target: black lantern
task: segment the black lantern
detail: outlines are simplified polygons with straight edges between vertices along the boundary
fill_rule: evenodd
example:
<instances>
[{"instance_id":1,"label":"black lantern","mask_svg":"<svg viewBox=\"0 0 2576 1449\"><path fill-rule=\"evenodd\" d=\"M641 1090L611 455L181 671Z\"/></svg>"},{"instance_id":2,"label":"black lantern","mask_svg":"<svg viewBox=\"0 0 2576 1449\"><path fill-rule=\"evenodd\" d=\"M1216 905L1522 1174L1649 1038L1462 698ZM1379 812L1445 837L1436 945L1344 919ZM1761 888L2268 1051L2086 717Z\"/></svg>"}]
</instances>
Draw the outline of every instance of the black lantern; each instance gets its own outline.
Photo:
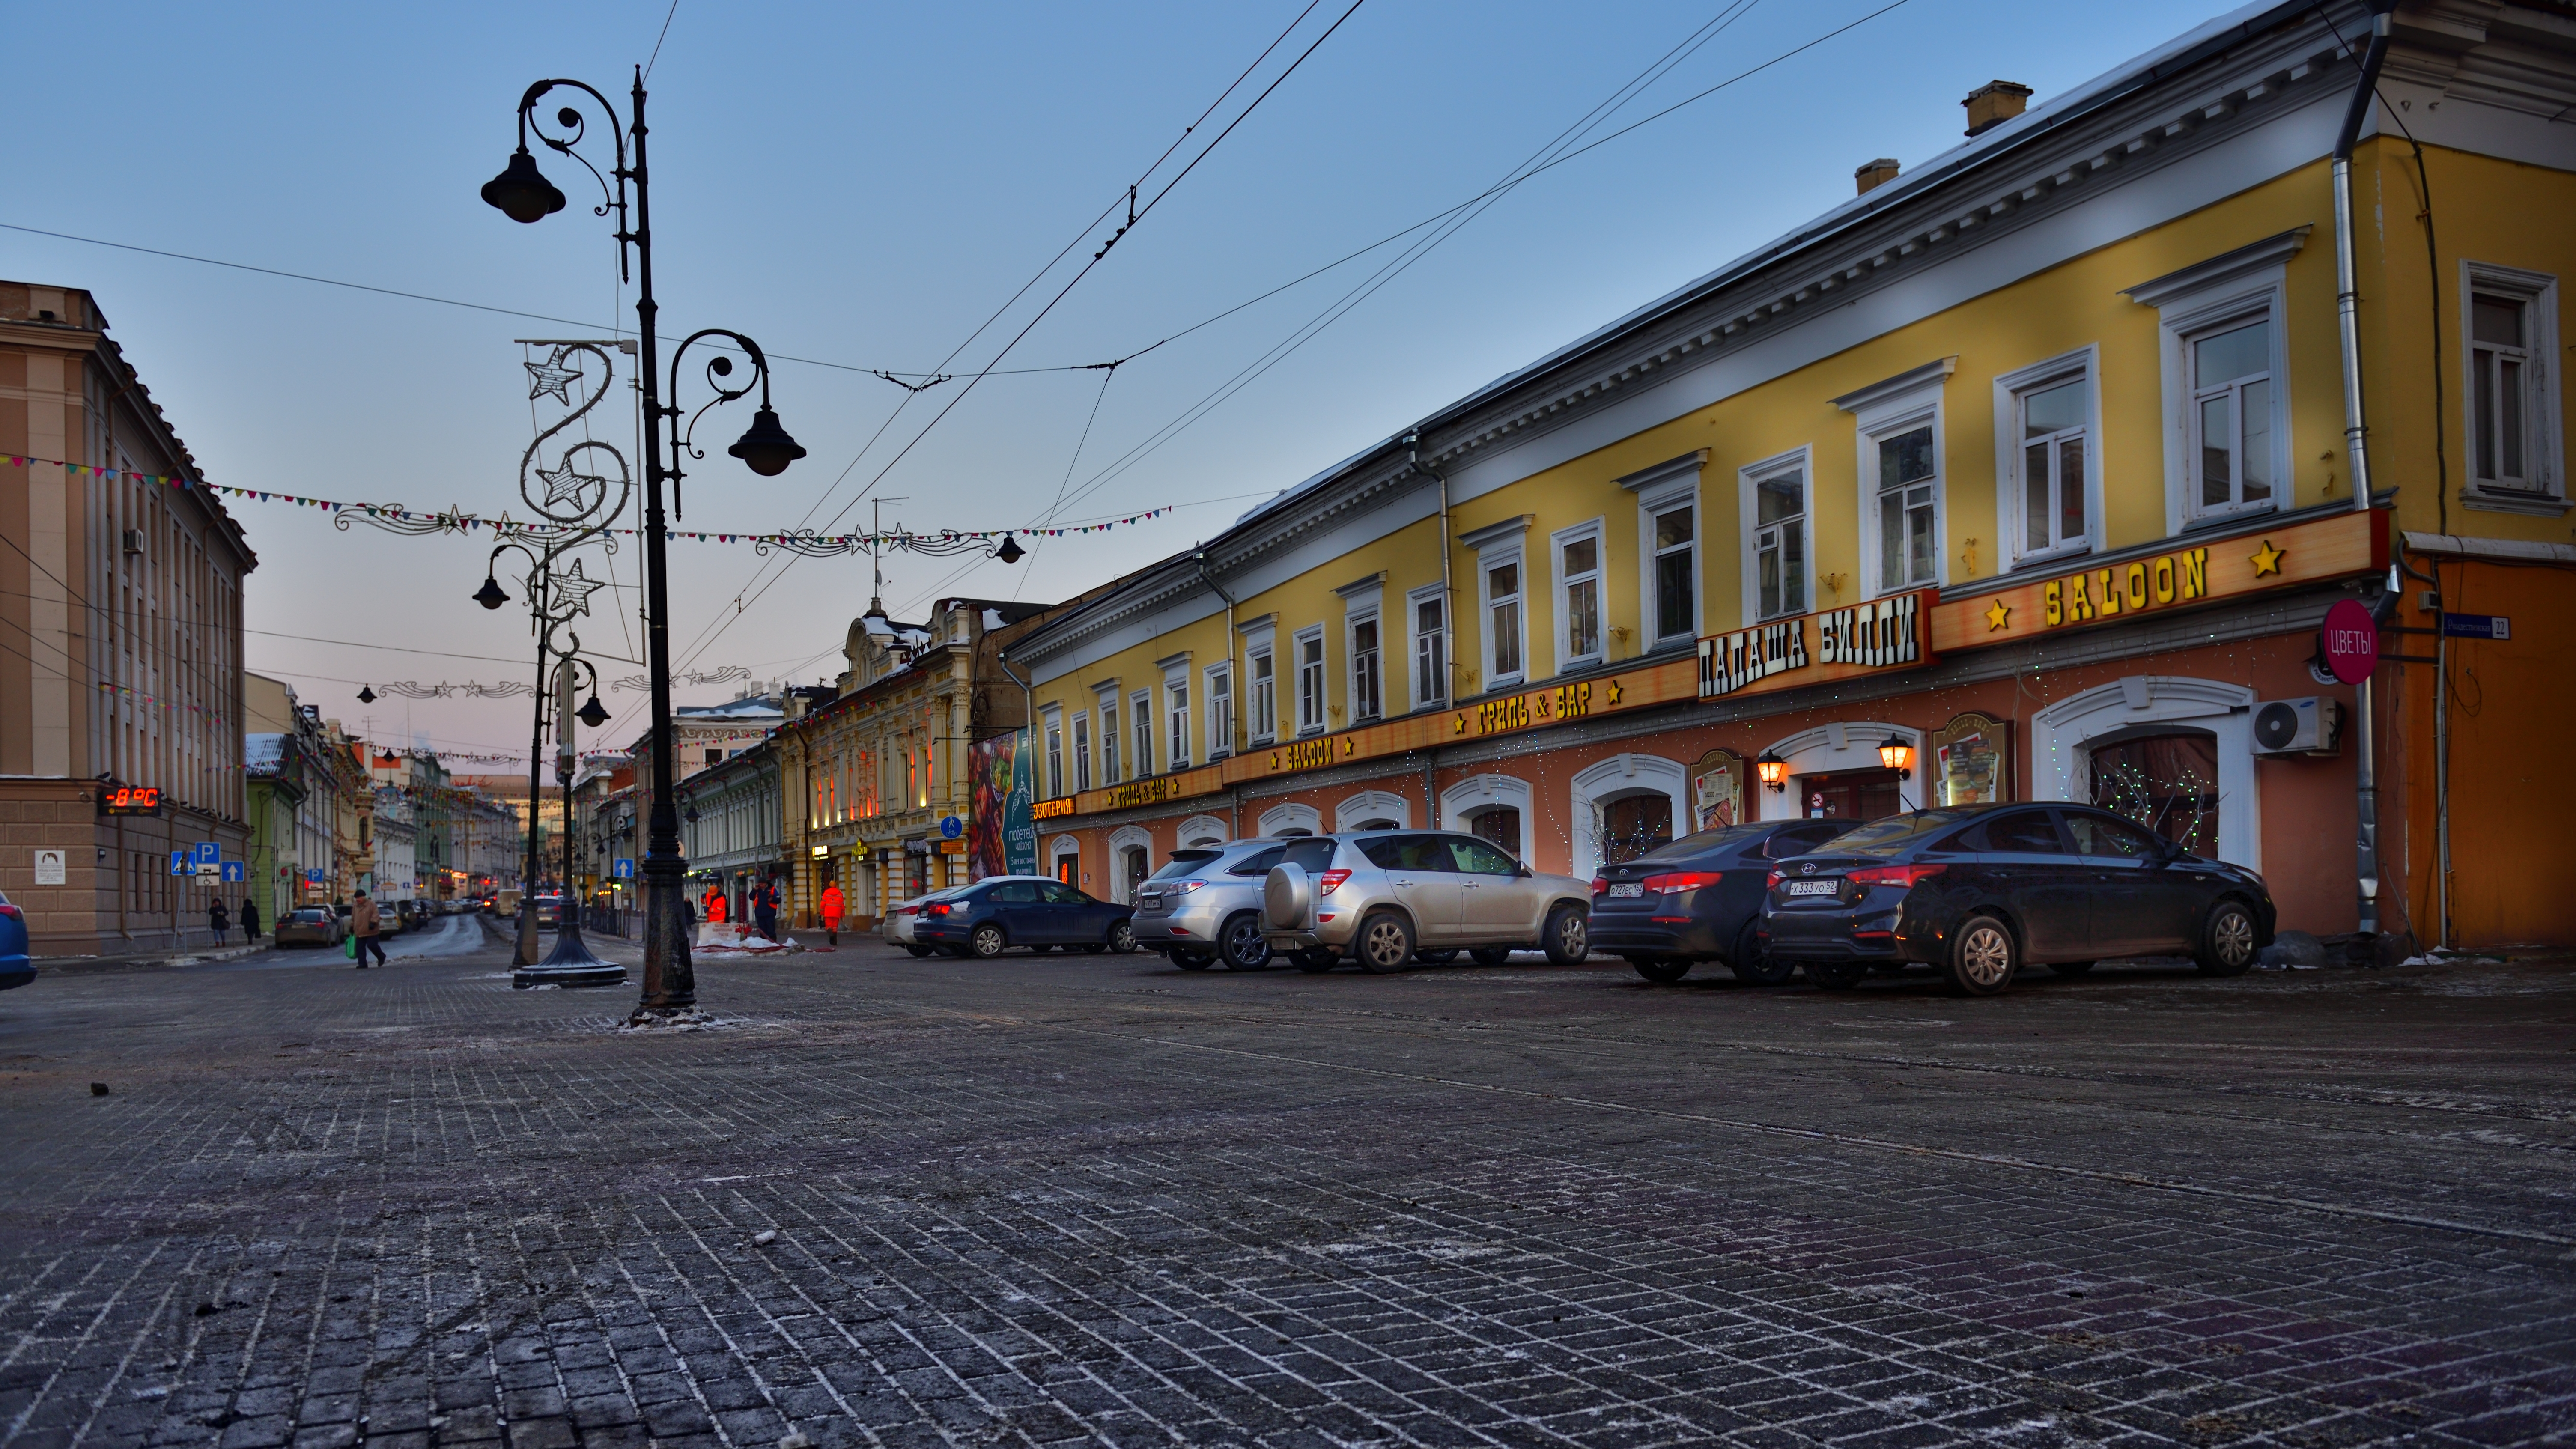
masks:
<instances>
[{"instance_id":1,"label":"black lantern","mask_svg":"<svg viewBox=\"0 0 2576 1449\"><path fill-rule=\"evenodd\" d=\"M807 450L793 439L781 426L774 410L765 404L757 410L753 423L736 443L727 449L728 454L742 460L756 474L766 477L777 477L794 461L807 456Z\"/></svg>"},{"instance_id":2,"label":"black lantern","mask_svg":"<svg viewBox=\"0 0 2576 1449\"><path fill-rule=\"evenodd\" d=\"M1911 745L1895 734L1891 735L1877 747L1884 767L1896 771L1901 778L1910 778L1910 765L1913 751Z\"/></svg>"},{"instance_id":3,"label":"black lantern","mask_svg":"<svg viewBox=\"0 0 2576 1449\"><path fill-rule=\"evenodd\" d=\"M1007 533L993 555L1005 564L1015 564L1025 556L1026 550L1017 544L1013 536Z\"/></svg>"},{"instance_id":4,"label":"black lantern","mask_svg":"<svg viewBox=\"0 0 2576 1449\"><path fill-rule=\"evenodd\" d=\"M597 729L609 720L609 713L597 698L595 691L577 713L577 716L586 727Z\"/></svg>"},{"instance_id":5,"label":"black lantern","mask_svg":"<svg viewBox=\"0 0 2576 1449\"><path fill-rule=\"evenodd\" d=\"M362 684L362 688L357 698L363 704L372 704L377 697L368 685Z\"/></svg>"},{"instance_id":6,"label":"black lantern","mask_svg":"<svg viewBox=\"0 0 2576 1449\"><path fill-rule=\"evenodd\" d=\"M1772 751L1766 749L1755 761L1756 772L1761 783L1775 793L1784 792L1787 775L1787 762Z\"/></svg>"},{"instance_id":7,"label":"black lantern","mask_svg":"<svg viewBox=\"0 0 2576 1449\"><path fill-rule=\"evenodd\" d=\"M473 600L488 610L496 610L509 601L509 596L500 587L494 577L487 573L487 577L477 592L472 596Z\"/></svg>"},{"instance_id":8,"label":"black lantern","mask_svg":"<svg viewBox=\"0 0 2576 1449\"><path fill-rule=\"evenodd\" d=\"M523 223L533 223L564 208L567 198L537 169L530 151L523 145L516 150L503 171L481 188L482 199L514 220Z\"/></svg>"}]
</instances>

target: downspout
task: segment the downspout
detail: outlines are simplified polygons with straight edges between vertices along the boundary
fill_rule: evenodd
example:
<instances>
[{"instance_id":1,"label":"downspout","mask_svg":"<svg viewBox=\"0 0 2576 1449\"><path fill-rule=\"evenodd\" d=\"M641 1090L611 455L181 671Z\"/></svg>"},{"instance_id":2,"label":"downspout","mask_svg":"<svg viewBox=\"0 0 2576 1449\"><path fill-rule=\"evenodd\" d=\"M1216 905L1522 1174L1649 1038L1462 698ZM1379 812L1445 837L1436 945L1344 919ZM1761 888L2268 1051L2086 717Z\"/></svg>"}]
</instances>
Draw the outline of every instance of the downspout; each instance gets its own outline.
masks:
<instances>
[{"instance_id":1,"label":"downspout","mask_svg":"<svg viewBox=\"0 0 2576 1449\"><path fill-rule=\"evenodd\" d=\"M2332 153L2332 169L2338 326L2346 426L2345 430L2354 512L2367 512L2372 505L2357 319L2357 289L2351 159L2362 125L2368 117L2390 42L2391 20L2386 0L2374 0L2372 36L2361 61L2361 73ZM2373 679L2366 678L2357 685L2357 834L2358 928L2365 937L2377 936L2379 883ZM2447 855L2447 816L2437 799L2437 814Z\"/></svg>"},{"instance_id":2,"label":"downspout","mask_svg":"<svg viewBox=\"0 0 2576 1449\"><path fill-rule=\"evenodd\" d=\"M1222 599L1226 606L1226 638L1229 666L1229 715L1225 745L1229 756L1239 749L1237 725L1240 717L1240 677L1233 668L1236 658L1237 639L1236 624L1236 600L1215 579L1209 567L1206 551L1202 548L1194 552L1193 559L1202 582ZM1239 837L1239 805L1236 833Z\"/></svg>"},{"instance_id":3,"label":"downspout","mask_svg":"<svg viewBox=\"0 0 2576 1449\"><path fill-rule=\"evenodd\" d=\"M1452 576L1452 539L1449 490L1445 472L1424 465L1420 456L1420 436L1418 430L1405 435L1410 469L1434 478L1438 492L1439 549L1442 591L1441 603L1444 703L1455 703L1457 674L1455 658L1454 591ZM1424 750L1425 829L1441 829L1436 791L1436 746Z\"/></svg>"}]
</instances>

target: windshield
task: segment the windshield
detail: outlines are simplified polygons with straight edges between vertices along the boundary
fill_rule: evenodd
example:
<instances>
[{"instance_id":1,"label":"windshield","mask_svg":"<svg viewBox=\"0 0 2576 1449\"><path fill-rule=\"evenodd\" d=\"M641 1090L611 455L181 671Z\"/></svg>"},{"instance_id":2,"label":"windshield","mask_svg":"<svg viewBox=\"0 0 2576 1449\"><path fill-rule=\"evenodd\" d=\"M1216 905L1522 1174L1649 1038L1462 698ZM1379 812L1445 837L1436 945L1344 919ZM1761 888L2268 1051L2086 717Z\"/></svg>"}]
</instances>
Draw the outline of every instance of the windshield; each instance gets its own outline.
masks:
<instances>
[{"instance_id":1,"label":"windshield","mask_svg":"<svg viewBox=\"0 0 2576 1449\"><path fill-rule=\"evenodd\" d=\"M1166 864L1148 878L1156 881L1181 878L1194 873L1201 865L1218 857L1222 852L1206 849L1187 849L1174 851Z\"/></svg>"},{"instance_id":2,"label":"windshield","mask_svg":"<svg viewBox=\"0 0 2576 1449\"><path fill-rule=\"evenodd\" d=\"M1635 859L1643 861L1671 861L1684 859L1732 846L1761 834L1768 826L1756 823L1694 833L1649 851Z\"/></svg>"},{"instance_id":3,"label":"windshield","mask_svg":"<svg viewBox=\"0 0 2576 1449\"><path fill-rule=\"evenodd\" d=\"M1861 825L1812 848L1812 854L1855 852L1886 855L1894 853L1922 837L1954 826L1985 812L1980 808L1940 808L1887 817Z\"/></svg>"}]
</instances>

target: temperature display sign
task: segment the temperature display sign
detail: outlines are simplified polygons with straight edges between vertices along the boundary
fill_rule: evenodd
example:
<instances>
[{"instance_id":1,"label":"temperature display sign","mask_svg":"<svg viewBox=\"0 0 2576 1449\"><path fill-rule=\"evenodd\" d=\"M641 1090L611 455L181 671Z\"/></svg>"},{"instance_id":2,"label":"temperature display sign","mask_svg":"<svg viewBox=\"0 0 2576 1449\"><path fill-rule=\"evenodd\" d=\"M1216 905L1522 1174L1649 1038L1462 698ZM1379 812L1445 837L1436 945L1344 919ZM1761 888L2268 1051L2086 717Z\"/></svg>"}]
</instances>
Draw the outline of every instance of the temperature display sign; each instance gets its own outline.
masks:
<instances>
[{"instance_id":1,"label":"temperature display sign","mask_svg":"<svg viewBox=\"0 0 2576 1449\"><path fill-rule=\"evenodd\" d=\"M158 816L161 812L161 791L159 787L135 787L119 786L101 792L102 813L114 816Z\"/></svg>"}]
</instances>

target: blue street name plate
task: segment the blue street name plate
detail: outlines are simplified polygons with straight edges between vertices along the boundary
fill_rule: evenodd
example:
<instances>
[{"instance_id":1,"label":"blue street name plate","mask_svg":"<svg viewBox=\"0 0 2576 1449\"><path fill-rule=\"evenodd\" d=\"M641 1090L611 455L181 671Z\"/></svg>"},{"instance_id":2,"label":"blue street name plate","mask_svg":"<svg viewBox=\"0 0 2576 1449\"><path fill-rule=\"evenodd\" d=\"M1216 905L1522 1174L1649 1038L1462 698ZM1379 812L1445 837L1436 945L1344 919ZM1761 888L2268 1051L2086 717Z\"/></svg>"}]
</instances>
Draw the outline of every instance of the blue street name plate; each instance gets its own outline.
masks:
<instances>
[{"instance_id":1,"label":"blue street name plate","mask_svg":"<svg viewBox=\"0 0 2576 1449\"><path fill-rule=\"evenodd\" d=\"M2444 613L2441 617L2441 632L2444 637L2501 640L2509 640L2511 636L2509 616Z\"/></svg>"}]
</instances>

